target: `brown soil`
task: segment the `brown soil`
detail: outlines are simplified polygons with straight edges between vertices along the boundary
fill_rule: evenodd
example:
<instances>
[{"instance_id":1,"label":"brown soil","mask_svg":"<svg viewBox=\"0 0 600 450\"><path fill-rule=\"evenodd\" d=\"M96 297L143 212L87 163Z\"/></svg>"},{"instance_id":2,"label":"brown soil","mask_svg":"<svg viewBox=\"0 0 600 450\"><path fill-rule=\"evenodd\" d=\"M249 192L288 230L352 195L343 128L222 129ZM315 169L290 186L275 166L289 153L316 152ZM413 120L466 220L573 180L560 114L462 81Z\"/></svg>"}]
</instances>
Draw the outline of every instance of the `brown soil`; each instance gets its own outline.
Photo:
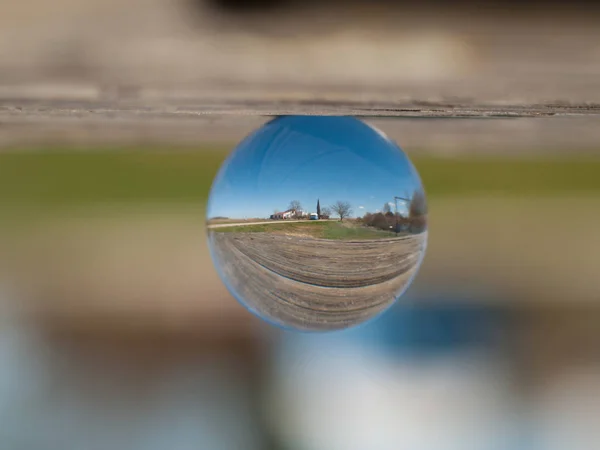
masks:
<instances>
[{"instance_id":1,"label":"brown soil","mask_svg":"<svg viewBox=\"0 0 600 450\"><path fill-rule=\"evenodd\" d=\"M308 330L322 330L344 328L371 318L394 302L398 293L406 288L419 263L423 248L425 235L415 235L409 237L364 241L348 241L320 239L259 233L213 233L209 235L223 274L227 277L230 287L251 308L272 321Z\"/></svg>"}]
</instances>

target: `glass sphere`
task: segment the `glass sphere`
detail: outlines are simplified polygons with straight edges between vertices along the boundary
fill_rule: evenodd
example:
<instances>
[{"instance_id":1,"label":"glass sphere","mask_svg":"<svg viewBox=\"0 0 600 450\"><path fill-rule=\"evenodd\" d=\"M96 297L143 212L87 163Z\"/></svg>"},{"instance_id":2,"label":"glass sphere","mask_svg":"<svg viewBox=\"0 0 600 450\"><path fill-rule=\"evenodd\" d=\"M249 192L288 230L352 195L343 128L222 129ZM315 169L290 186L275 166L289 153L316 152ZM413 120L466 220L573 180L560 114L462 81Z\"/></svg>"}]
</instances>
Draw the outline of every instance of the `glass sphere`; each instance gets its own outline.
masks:
<instances>
[{"instance_id":1,"label":"glass sphere","mask_svg":"<svg viewBox=\"0 0 600 450\"><path fill-rule=\"evenodd\" d=\"M418 271L427 244L427 205L420 177L405 153L382 132L358 119L350 117L301 116L283 116L270 121L243 140L222 165L212 185L207 210L207 223L209 246L215 266L225 285L237 300L254 314L271 323L286 328L307 331L327 331L347 328L372 319L393 304L405 291Z\"/></svg>"}]
</instances>

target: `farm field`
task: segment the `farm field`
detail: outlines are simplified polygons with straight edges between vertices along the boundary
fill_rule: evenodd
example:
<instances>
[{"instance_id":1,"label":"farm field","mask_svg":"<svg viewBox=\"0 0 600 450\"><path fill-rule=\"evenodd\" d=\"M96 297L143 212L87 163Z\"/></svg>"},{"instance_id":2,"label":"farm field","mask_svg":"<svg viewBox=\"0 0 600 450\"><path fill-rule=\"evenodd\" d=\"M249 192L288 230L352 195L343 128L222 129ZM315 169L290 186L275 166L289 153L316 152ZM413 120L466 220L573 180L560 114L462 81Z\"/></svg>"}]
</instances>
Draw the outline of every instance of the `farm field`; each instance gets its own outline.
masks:
<instances>
[{"instance_id":1,"label":"farm field","mask_svg":"<svg viewBox=\"0 0 600 450\"><path fill-rule=\"evenodd\" d=\"M214 232L229 233L264 233L282 235L291 235L303 237L310 237L323 239L342 240L365 239L377 239L398 237L392 232L388 232L366 227L354 220L347 220L343 222L335 220L329 220L307 221L273 221L263 224L250 224L252 225L238 224L235 226L227 226L211 228Z\"/></svg>"},{"instance_id":2,"label":"farm field","mask_svg":"<svg viewBox=\"0 0 600 450\"><path fill-rule=\"evenodd\" d=\"M335 328L352 325L375 315L394 302L397 294L406 288L420 261L426 237L425 233L406 237L371 240L335 240L284 234L210 231L209 236L214 256L219 262L220 269L230 282L230 288L241 298L245 299L248 307L276 323L286 322L301 329L312 330ZM369 268L368 274L364 269L367 264Z\"/></svg>"}]
</instances>

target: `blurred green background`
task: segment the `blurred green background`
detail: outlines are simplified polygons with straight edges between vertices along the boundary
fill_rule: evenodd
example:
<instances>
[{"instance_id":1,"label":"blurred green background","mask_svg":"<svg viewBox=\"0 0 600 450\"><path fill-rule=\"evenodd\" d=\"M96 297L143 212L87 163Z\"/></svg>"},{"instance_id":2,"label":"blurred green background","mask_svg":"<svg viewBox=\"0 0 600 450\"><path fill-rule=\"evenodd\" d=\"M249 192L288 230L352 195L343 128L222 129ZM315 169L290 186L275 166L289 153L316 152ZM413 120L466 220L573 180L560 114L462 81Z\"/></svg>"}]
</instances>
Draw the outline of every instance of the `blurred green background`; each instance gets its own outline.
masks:
<instances>
[{"instance_id":1,"label":"blurred green background","mask_svg":"<svg viewBox=\"0 0 600 450\"><path fill-rule=\"evenodd\" d=\"M108 203L136 204L145 203L185 203L203 206L208 196L211 182L222 162L234 145L185 148L151 147L129 148L93 148L82 151L66 148L33 148L0 152L0 201L3 206L67 207ZM511 157L478 155L476 150L464 149L465 154L455 157L412 155L426 188L430 201L455 196L560 197L597 195L600 190L600 157L563 154L557 157ZM521 154L528 155L526 148Z\"/></svg>"},{"instance_id":2,"label":"blurred green background","mask_svg":"<svg viewBox=\"0 0 600 450\"><path fill-rule=\"evenodd\" d=\"M47 449L41 442L56 434L67 444L94 439L100 449L125 440L111 416L119 414L133 424L122 429L136 438L131 448L147 448L146 439L161 440L170 448L196 448L208 438L212 448L234 449L241 441L253 448L309 449L364 448L375 439L386 449L414 442L428 449L459 448L474 439L479 448L564 448L564 442L586 445L595 441L592 405L586 404L600 385L588 380L596 374L600 315L598 268L600 264L600 159L592 149L544 152L537 147L503 153L482 145L449 154L414 144L407 151L424 181L429 203L430 238L425 261L412 287L391 311L367 327L329 336L284 334L259 321L233 300L215 273L206 246L204 212L211 181L236 142L203 143L197 145L73 146L8 147L0 151L0 285L7 293L2 296L4 347L5 369L0 374L0 411L19 410L13 419L21 424L41 424L31 437L16 425L4 432L7 438ZM56 414L75 431L50 432ZM380 414L409 427L397 429L373 418ZM33 380L17 375L33 364ZM400 121L380 122L382 130L393 129ZM190 433L184 439L171 434L175 428ZM426 396L442 388L436 398L431 404ZM343 383L330 381L341 370ZM388 395L397 396L399 403L388 403ZM458 406L473 395L478 401ZM446 426L447 416L454 415L453 425ZM63 395L75 404L61 404Z\"/></svg>"},{"instance_id":3,"label":"blurred green background","mask_svg":"<svg viewBox=\"0 0 600 450\"><path fill-rule=\"evenodd\" d=\"M49 450L76 448L95 450L588 450L600 447L600 233L600 128L597 114L600 101L600 43L599 10L581 2L526 2L462 3L343 0L296 1L292 0L26 0L3 3L0 14L0 449ZM278 331L252 316L229 295L213 268L206 243L204 211L211 181L222 161L241 139L268 120L260 114L355 112L363 113L490 110L497 119L367 118L409 153L423 179L429 202L429 241L424 263L410 290L384 315L369 325L340 333L311 335ZM569 106L571 116L513 118L494 111L506 107L514 111L549 110Z\"/></svg>"},{"instance_id":4,"label":"blurred green background","mask_svg":"<svg viewBox=\"0 0 600 450\"><path fill-rule=\"evenodd\" d=\"M597 10L574 2L501 2L485 8L473 2L444 5L440 2L177 0L27 0L5 3L0 14L0 449L258 450L587 450L600 447L600 276L600 127L596 113L600 98L600 30ZM442 110L507 107L519 110L572 106L572 117L471 119L366 118L407 151L423 178L429 202L429 243L424 263L412 286L390 311L372 324L342 333L311 335L281 332L253 317L229 295L212 266L205 238L205 205L212 178L226 155L247 134L268 120L259 113L360 111Z\"/></svg>"}]
</instances>

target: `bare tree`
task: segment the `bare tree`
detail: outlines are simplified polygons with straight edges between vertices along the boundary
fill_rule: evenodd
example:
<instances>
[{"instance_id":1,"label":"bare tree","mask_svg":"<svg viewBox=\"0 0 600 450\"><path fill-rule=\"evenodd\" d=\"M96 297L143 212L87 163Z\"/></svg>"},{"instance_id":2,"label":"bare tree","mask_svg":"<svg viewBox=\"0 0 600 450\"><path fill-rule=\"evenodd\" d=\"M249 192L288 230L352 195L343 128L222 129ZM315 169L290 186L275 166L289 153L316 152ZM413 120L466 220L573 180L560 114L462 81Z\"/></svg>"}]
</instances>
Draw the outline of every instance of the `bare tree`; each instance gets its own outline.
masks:
<instances>
[{"instance_id":1,"label":"bare tree","mask_svg":"<svg viewBox=\"0 0 600 450\"><path fill-rule=\"evenodd\" d=\"M336 203L331 206L332 211L340 217L340 221L343 221L343 219L349 217L352 213L352 211L350 203L343 201L338 200Z\"/></svg>"},{"instance_id":2,"label":"bare tree","mask_svg":"<svg viewBox=\"0 0 600 450\"><path fill-rule=\"evenodd\" d=\"M330 208L326 207L322 207L321 210L320 218L327 219L331 216L331 212Z\"/></svg>"},{"instance_id":3,"label":"bare tree","mask_svg":"<svg viewBox=\"0 0 600 450\"><path fill-rule=\"evenodd\" d=\"M422 190L416 190L413 194L409 207L409 217L408 221L411 232L418 233L427 229L427 205L425 195Z\"/></svg>"},{"instance_id":4,"label":"bare tree","mask_svg":"<svg viewBox=\"0 0 600 450\"><path fill-rule=\"evenodd\" d=\"M291 201L288 207L288 210L293 210L294 212L294 216L295 218L299 218L301 214L302 208L300 201L296 200L292 200L294 201Z\"/></svg>"},{"instance_id":5,"label":"bare tree","mask_svg":"<svg viewBox=\"0 0 600 450\"><path fill-rule=\"evenodd\" d=\"M390 204L386 202L384 205L382 210L383 214L386 214L391 212L391 208Z\"/></svg>"},{"instance_id":6,"label":"bare tree","mask_svg":"<svg viewBox=\"0 0 600 450\"><path fill-rule=\"evenodd\" d=\"M425 195L422 190L416 190L413 194L409 207L409 217L417 217L422 216L427 214L427 207Z\"/></svg>"},{"instance_id":7,"label":"bare tree","mask_svg":"<svg viewBox=\"0 0 600 450\"><path fill-rule=\"evenodd\" d=\"M302 206L299 200L294 200L292 201L291 201L288 207L289 210L295 210L297 211L302 210Z\"/></svg>"}]
</instances>

